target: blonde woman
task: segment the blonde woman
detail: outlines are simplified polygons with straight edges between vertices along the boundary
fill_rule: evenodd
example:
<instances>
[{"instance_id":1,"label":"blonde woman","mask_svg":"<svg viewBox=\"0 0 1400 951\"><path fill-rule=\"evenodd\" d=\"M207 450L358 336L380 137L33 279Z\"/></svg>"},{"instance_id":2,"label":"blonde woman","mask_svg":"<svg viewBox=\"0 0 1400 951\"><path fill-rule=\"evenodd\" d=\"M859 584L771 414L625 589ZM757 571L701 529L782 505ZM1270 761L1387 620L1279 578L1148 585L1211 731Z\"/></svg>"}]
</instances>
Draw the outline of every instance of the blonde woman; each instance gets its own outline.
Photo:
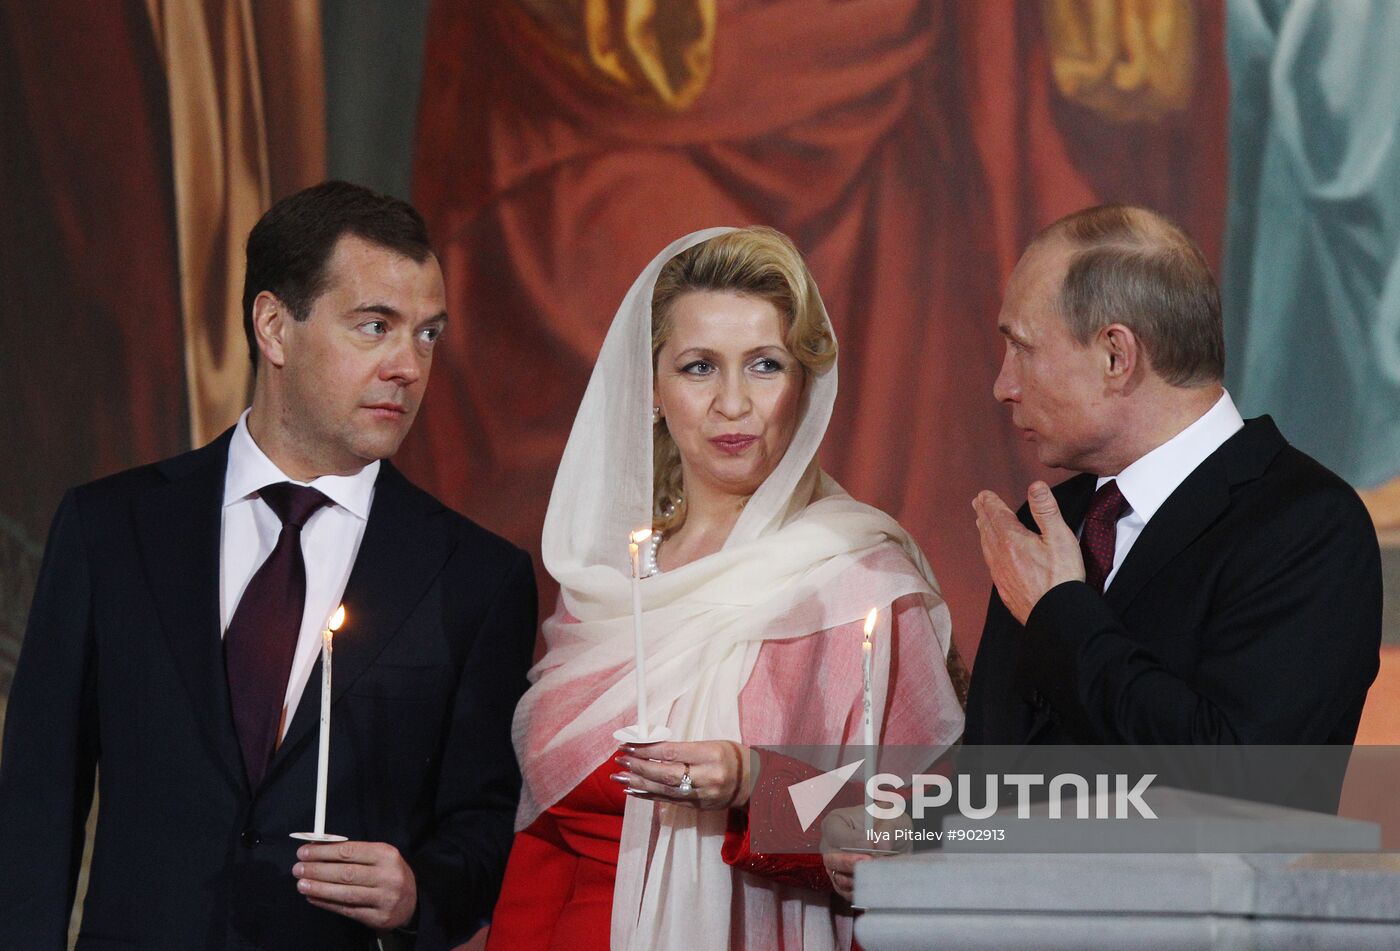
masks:
<instances>
[{"instance_id":1,"label":"blonde woman","mask_svg":"<svg viewBox=\"0 0 1400 951\"><path fill-rule=\"evenodd\" d=\"M847 745L860 742L862 620L871 606L881 607L875 662L876 721L882 743L949 744L960 734L963 714L947 669L949 616L922 554L892 518L847 496L814 462L836 394L836 341L811 275L791 241L771 228L698 231L667 247L638 277L610 328L565 450L542 538L545 565L561 586L561 604L544 629L548 649L516 714L515 741L525 780L516 841L490 935L492 949L849 948L850 908L833 894L817 857L757 857L747 847L749 747L779 744ZM675 739L651 746L618 749L612 733L636 719L627 534L641 525L657 529L642 555L648 573L642 584L650 707Z\"/></svg>"}]
</instances>

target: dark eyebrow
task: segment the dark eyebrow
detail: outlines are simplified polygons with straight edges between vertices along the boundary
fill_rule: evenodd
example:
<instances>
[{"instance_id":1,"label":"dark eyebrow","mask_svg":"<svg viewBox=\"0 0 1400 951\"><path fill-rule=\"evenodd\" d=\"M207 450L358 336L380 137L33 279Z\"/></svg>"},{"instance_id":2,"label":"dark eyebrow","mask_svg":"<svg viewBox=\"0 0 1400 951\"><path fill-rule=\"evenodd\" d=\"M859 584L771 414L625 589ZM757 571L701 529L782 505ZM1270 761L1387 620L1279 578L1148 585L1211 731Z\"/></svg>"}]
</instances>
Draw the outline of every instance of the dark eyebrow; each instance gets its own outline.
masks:
<instances>
[{"instance_id":1,"label":"dark eyebrow","mask_svg":"<svg viewBox=\"0 0 1400 951\"><path fill-rule=\"evenodd\" d=\"M1013 332L1008 324L999 324L998 330L1003 336L1020 345L1025 346L1027 342L1021 337Z\"/></svg>"},{"instance_id":2,"label":"dark eyebrow","mask_svg":"<svg viewBox=\"0 0 1400 951\"><path fill-rule=\"evenodd\" d=\"M390 305L378 303L366 303L358 306L351 311L352 314L366 313L379 315L384 317L401 318L402 313ZM423 324L436 323L446 324L448 320L448 313L444 310L422 321Z\"/></svg>"},{"instance_id":3,"label":"dark eyebrow","mask_svg":"<svg viewBox=\"0 0 1400 951\"><path fill-rule=\"evenodd\" d=\"M351 313L371 313L386 317L400 317L401 315L397 309L386 304L374 303L365 303L358 306L352 309Z\"/></svg>"}]
</instances>

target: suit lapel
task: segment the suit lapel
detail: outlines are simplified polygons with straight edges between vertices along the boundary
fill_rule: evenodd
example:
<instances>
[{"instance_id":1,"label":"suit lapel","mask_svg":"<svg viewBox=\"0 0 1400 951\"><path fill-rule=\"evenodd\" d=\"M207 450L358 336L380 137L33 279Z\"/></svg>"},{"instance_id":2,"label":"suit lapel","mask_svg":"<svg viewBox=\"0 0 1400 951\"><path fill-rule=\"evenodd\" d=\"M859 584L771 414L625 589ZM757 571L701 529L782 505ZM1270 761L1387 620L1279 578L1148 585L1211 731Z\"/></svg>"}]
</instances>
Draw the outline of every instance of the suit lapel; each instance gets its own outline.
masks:
<instances>
[{"instance_id":1,"label":"suit lapel","mask_svg":"<svg viewBox=\"0 0 1400 951\"><path fill-rule=\"evenodd\" d=\"M1166 500L1147 524L1105 592L1105 600L1120 618L1143 587L1166 565L1219 519L1229 505L1232 487L1258 477L1286 443L1269 417L1263 417L1249 422L1195 469Z\"/></svg>"},{"instance_id":2,"label":"suit lapel","mask_svg":"<svg viewBox=\"0 0 1400 951\"><path fill-rule=\"evenodd\" d=\"M219 605L219 576L223 489L231 429L205 448L161 464L160 471L168 480L136 501L137 532L148 581L169 647L186 689L197 724L235 785L247 786L230 707L222 653Z\"/></svg>"},{"instance_id":3,"label":"suit lapel","mask_svg":"<svg viewBox=\"0 0 1400 951\"><path fill-rule=\"evenodd\" d=\"M1086 474L1071 479L1056 487L1055 493L1062 517L1068 526L1077 526L1083 521L1093 497L1096 485L1096 476ZM1027 509L1025 517L1034 529L1034 519Z\"/></svg>"},{"instance_id":4,"label":"suit lapel","mask_svg":"<svg viewBox=\"0 0 1400 951\"><path fill-rule=\"evenodd\" d=\"M382 464L368 521L342 601L346 610L346 621L334 639L332 701L333 705L376 659L426 593L452 552L455 543L431 518L442 507L414 488L386 461ZM318 661L268 772L267 781L305 743L319 722L320 686L320 665Z\"/></svg>"},{"instance_id":5,"label":"suit lapel","mask_svg":"<svg viewBox=\"0 0 1400 951\"><path fill-rule=\"evenodd\" d=\"M1096 477L1089 474L1081 474L1058 485L1053 490L1063 518L1069 526L1078 526L1083 520L1095 491ZM1031 743L1051 723L1047 709L1043 705L1038 708L1032 708L1024 742ZM1032 691L1032 678L1025 666L1028 661L1027 651L1018 650L1016 654L1018 667L1015 679L1016 692L1023 697ZM1022 522L1032 531L1040 532L1027 506L1023 507L1019 514ZM1021 637L1027 636L1022 628L1018 626L1017 635Z\"/></svg>"},{"instance_id":6,"label":"suit lapel","mask_svg":"<svg viewBox=\"0 0 1400 951\"><path fill-rule=\"evenodd\" d=\"M1251 420L1191 473L1158 510L1135 543L1103 597L1120 619L1134 598L1156 574L1221 517L1229 505L1232 487L1259 477L1286 443L1269 416ZM1081 525L1096 486L1097 477L1085 473L1057 486L1055 492L1065 523L1076 529ZM1051 723L1047 707L1033 711L1024 742L1033 744ZM1020 516L1027 527L1036 530L1032 516L1024 509ZM1030 682L1026 670L1018 671L1017 689ZM1025 651L1017 651L1018 663L1025 664Z\"/></svg>"}]
</instances>

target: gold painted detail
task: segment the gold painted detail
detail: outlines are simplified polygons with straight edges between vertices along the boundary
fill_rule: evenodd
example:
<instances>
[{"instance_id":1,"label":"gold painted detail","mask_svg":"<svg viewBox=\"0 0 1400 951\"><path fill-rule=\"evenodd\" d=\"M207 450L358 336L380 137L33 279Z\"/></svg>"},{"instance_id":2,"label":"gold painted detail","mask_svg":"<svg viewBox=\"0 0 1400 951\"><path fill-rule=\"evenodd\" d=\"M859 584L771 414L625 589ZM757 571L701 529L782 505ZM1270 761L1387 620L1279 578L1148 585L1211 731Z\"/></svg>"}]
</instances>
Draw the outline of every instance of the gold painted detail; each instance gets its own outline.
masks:
<instances>
[{"instance_id":1,"label":"gold painted detail","mask_svg":"<svg viewBox=\"0 0 1400 951\"><path fill-rule=\"evenodd\" d=\"M717 0L513 0L516 9L526 14L535 34L544 34L547 49L588 78L648 106L678 113L689 108L704 90L712 72Z\"/></svg>"},{"instance_id":2,"label":"gold painted detail","mask_svg":"<svg viewBox=\"0 0 1400 951\"><path fill-rule=\"evenodd\" d=\"M1196 65L1197 15L1191 0L1041 0L1055 86L1065 99L1090 109L1115 122L1153 121L1185 109L1191 99Z\"/></svg>"}]
</instances>

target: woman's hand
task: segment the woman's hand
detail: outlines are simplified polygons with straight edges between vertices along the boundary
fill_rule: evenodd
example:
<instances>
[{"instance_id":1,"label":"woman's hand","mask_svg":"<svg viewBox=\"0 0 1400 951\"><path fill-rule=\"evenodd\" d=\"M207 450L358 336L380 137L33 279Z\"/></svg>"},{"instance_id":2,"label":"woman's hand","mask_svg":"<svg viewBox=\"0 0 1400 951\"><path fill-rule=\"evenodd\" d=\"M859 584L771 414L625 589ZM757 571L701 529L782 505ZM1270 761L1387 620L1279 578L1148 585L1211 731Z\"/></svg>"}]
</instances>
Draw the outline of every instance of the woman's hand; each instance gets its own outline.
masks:
<instances>
[{"instance_id":1,"label":"woman's hand","mask_svg":"<svg viewBox=\"0 0 1400 951\"><path fill-rule=\"evenodd\" d=\"M623 786L627 794L648 800L670 802L702 809L721 809L746 806L749 796L749 749L733 741L695 741L622 746L616 761L622 769L610 777ZM686 790L682 782L688 774L691 789Z\"/></svg>"}]
</instances>

